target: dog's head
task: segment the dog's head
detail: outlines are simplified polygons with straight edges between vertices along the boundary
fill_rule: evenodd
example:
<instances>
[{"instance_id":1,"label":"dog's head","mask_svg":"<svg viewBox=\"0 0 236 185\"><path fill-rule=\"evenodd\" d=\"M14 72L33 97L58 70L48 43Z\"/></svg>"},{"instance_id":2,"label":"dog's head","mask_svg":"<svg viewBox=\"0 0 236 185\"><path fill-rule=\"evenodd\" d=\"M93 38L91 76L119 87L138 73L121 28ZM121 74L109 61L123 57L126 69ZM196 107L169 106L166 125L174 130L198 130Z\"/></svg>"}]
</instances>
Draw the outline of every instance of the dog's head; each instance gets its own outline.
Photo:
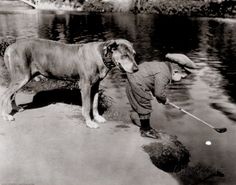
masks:
<instances>
[{"instance_id":1,"label":"dog's head","mask_svg":"<svg viewBox=\"0 0 236 185\"><path fill-rule=\"evenodd\" d=\"M110 40L106 42L105 42L103 50L104 52L105 57L106 57L110 58L111 62L120 69L126 71L124 72L133 73L137 71L138 71L138 66L135 61L134 57L135 55L135 51L133 48L132 44L128 41L124 39L118 39L114 40Z\"/></svg>"}]
</instances>

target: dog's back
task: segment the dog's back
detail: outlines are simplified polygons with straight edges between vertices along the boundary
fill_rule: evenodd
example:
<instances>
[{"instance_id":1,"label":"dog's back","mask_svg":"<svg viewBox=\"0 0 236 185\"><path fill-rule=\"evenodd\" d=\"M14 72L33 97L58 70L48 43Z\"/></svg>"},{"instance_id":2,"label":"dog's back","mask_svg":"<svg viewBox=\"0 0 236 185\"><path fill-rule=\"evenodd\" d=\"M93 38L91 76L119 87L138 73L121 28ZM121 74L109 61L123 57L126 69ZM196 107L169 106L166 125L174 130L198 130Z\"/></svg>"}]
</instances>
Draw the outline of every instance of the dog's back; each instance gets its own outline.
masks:
<instances>
[{"instance_id":1,"label":"dog's back","mask_svg":"<svg viewBox=\"0 0 236 185\"><path fill-rule=\"evenodd\" d=\"M95 65L90 65L89 61L93 60L94 55L98 55L98 45L93 43L83 44L66 44L58 42L41 39L22 39L9 46L6 51L4 58L5 62L9 69L10 73L14 75L16 71L11 70L17 68L19 72L32 76L36 73L39 73L45 76L50 77L69 80L78 79L81 73L88 72L94 69Z\"/></svg>"}]
</instances>

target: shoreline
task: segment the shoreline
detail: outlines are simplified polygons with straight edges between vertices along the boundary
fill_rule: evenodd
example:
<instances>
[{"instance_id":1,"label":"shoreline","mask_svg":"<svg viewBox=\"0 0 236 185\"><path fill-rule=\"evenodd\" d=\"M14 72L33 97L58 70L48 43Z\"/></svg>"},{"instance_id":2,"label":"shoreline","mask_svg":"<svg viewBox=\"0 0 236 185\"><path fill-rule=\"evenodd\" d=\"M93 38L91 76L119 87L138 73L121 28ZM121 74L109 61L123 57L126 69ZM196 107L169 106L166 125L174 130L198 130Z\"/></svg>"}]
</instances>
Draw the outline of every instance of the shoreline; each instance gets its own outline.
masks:
<instances>
[{"instance_id":1,"label":"shoreline","mask_svg":"<svg viewBox=\"0 0 236 185\"><path fill-rule=\"evenodd\" d=\"M38 4L36 9L40 10L57 11L68 11L68 12L72 11L84 13L84 12L99 13L123 13L146 14L153 14L169 16L178 16L201 17L211 17L232 18L236 18L236 2L220 1L222 2L210 1L199 1L175 0L166 1L160 0L154 1L146 0L148 1L136 0L124 0L125 2L121 1L107 0L99 1L101 0L92 0L88 1L84 1L83 3L67 2L60 2L60 5L57 1L53 2L42 2Z\"/></svg>"}]
</instances>

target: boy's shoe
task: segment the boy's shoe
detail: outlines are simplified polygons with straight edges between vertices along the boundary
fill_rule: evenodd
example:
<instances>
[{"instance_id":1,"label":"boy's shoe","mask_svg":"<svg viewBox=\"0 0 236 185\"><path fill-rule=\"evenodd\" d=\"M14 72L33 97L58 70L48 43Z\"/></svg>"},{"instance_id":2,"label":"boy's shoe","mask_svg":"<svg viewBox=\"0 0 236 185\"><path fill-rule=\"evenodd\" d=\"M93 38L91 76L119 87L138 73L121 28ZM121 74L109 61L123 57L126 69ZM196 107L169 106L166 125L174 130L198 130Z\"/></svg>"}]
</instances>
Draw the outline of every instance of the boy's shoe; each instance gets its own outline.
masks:
<instances>
[{"instance_id":1,"label":"boy's shoe","mask_svg":"<svg viewBox=\"0 0 236 185\"><path fill-rule=\"evenodd\" d=\"M142 137L147 137L155 139L159 139L160 137L159 136L159 132L152 128L148 129L150 130L146 130L140 129L140 133Z\"/></svg>"}]
</instances>

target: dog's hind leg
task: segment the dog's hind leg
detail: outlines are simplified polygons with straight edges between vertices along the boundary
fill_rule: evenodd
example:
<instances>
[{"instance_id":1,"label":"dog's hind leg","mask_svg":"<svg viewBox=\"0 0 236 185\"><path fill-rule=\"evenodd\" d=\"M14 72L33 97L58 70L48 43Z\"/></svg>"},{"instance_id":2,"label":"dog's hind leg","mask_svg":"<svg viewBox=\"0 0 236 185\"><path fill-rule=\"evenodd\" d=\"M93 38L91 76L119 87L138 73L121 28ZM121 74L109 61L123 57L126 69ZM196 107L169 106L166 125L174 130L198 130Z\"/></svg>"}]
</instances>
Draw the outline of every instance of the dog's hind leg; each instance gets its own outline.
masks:
<instances>
[{"instance_id":1,"label":"dog's hind leg","mask_svg":"<svg viewBox=\"0 0 236 185\"><path fill-rule=\"evenodd\" d=\"M85 119L86 123L86 125L90 128L98 128L99 126L96 122L92 121L91 118L90 114L92 106L91 97L91 90L92 86L89 83L83 82L80 83L81 87L82 101L82 114Z\"/></svg>"},{"instance_id":2,"label":"dog's hind leg","mask_svg":"<svg viewBox=\"0 0 236 185\"><path fill-rule=\"evenodd\" d=\"M93 89L92 96L93 112L93 116L95 121L97 121L99 123L103 123L107 120L104 117L99 114L98 109L98 102L99 92L98 94L99 88L99 82L96 83L98 84L95 84Z\"/></svg>"},{"instance_id":3,"label":"dog's hind leg","mask_svg":"<svg viewBox=\"0 0 236 185\"><path fill-rule=\"evenodd\" d=\"M12 81L9 87L5 93L5 96L3 97L2 104L2 115L4 120L9 121L14 121L14 117L11 114L12 111L14 107L12 106L16 106L15 101L15 96L18 90L22 88L25 84L27 84L30 78L28 77L26 77L22 80L18 80L20 79L14 80Z\"/></svg>"},{"instance_id":4,"label":"dog's hind leg","mask_svg":"<svg viewBox=\"0 0 236 185\"><path fill-rule=\"evenodd\" d=\"M11 94L11 87L9 87L5 92L3 98L2 96L1 105L1 112L3 119L3 120L8 121L14 121L14 118L11 114L10 116L11 108L8 103L8 99L9 99L12 97L8 95Z\"/></svg>"}]
</instances>

